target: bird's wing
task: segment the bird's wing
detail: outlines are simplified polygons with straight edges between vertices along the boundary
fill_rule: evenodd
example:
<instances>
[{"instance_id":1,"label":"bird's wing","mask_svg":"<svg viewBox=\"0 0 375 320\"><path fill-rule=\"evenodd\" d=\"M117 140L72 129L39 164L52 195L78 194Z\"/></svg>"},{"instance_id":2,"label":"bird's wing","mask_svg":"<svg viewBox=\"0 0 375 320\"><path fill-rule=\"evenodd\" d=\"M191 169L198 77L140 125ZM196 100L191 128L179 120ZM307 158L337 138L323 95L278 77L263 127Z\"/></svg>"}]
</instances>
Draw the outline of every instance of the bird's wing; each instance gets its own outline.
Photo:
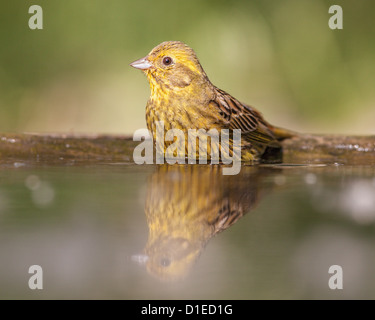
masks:
<instances>
[{"instance_id":1,"label":"bird's wing","mask_svg":"<svg viewBox=\"0 0 375 320\"><path fill-rule=\"evenodd\" d=\"M241 129L241 135L247 140L264 145L279 145L271 129L268 124L263 118L263 117L259 112L247 105L243 104L226 92L220 89L216 88L216 97L210 102L218 108L219 113L223 120L229 127L229 129Z\"/></svg>"}]
</instances>

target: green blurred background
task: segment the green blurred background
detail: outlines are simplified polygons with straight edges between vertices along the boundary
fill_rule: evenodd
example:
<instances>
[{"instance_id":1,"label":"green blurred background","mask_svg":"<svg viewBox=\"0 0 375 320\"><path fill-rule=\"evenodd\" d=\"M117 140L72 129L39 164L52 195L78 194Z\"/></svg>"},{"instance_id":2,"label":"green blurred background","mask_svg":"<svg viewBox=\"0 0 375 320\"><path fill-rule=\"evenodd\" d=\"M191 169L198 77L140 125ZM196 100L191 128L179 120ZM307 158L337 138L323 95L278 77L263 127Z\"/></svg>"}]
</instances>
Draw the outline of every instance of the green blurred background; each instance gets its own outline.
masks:
<instances>
[{"instance_id":1,"label":"green blurred background","mask_svg":"<svg viewBox=\"0 0 375 320\"><path fill-rule=\"evenodd\" d=\"M71 0L49 0L17 1L5 0L0 5L0 131L36 132L99 133L133 134L134 130L145 127L144 110L149 93L149 88L145 77L138 71L129 67L129 63L145 55L157 44L166 40L181 40L194 48L212 82L241 100L257 107L271 123L305 132L355 134L375 134L374 122L375 118L375 2L370 0L353 1L297 0L271 1L183 1ZM331 30L328 26L328 8L335 3L341 5L344 13L344 30ZM44 30L32 30L28 29L29 7L34 4L42 6L44 14Z\"/></svg>"}]
</instances>

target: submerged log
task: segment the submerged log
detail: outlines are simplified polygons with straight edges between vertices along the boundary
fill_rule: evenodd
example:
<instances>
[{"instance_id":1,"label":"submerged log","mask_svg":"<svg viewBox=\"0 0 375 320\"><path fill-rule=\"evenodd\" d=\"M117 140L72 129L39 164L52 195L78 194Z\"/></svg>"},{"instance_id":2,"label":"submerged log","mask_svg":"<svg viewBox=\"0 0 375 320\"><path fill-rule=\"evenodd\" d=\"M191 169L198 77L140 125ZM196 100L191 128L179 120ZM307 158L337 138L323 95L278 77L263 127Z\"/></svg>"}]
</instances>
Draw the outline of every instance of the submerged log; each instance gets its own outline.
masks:
<instances>
[{"instance_id":1,"label":"submerged log","mask_svg":"<svg viewBox=\"0 0 375 320\"><path fill-rule=\"evenodd\" d=\"M38 134L17 134L5 133L0 135L0 161L30 161L34 160L46 162L59 162L64 160L85 161L91 160L96 161L119 161L133 163L133 148L140 143L127 136L105 135L94 135ZM352 165L375 165L375 136L349 136L327 135L300 135L282 142L282 152L283 162L296 164L317 163L338 163Z\"/></svg>"},{"instance_id":2,"label":"submerged log","mask_svg":"<svg viewBox=\"0 0 375 320\"><path fill-rule=\"evenodd\" d=\"M375 165L375 136L353 136L331 135L300 135L283 141L283 162L300 163L334 163L352 165Z\"/></svg>"},{"instance_id":3,"label":"submerged log","mask_svg":"<svg viewBox=\"0 0 375 320\"><path fill-rule=\"evenodd\" d=\"M92 160L119 161L132 162L133 149L140 142L136 142L127 136L92 135L77 135L55 134L0 134L0 160L27 160L50 161L52 162L64 160Z\"/></svg>"}]
</instances>

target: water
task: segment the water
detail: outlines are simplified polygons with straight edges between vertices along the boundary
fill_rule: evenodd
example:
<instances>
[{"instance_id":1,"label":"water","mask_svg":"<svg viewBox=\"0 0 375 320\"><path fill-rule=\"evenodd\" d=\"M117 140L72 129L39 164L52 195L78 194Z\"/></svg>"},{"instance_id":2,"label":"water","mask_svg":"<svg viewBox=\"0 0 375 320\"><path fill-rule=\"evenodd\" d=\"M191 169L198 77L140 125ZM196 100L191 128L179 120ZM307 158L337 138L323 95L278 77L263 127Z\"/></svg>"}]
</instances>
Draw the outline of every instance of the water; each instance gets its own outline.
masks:
<instances>
[{"instance_id":1,"label":"water","mask_svg":"<svg viewBox=\"0 0 375 320\"><path fill-rule=\"evenodd\" d=\"M0 165L0 298L42 299L71 298L164 299L319 299L375 298L375 166L314 165L309 166L275 165L243 168L238 176L223 176L219 166L155 166L151 165L141 166L117 163L83 163L45 164L29 162L11 162ZM31 290L27 284L31 275L28 271L31 265L41 265L43 272L43 290ZM328 284L330 278L329 269L331 265L340 265L343 271L343 290L331 290Z\"/></svg>"}]
</instances>

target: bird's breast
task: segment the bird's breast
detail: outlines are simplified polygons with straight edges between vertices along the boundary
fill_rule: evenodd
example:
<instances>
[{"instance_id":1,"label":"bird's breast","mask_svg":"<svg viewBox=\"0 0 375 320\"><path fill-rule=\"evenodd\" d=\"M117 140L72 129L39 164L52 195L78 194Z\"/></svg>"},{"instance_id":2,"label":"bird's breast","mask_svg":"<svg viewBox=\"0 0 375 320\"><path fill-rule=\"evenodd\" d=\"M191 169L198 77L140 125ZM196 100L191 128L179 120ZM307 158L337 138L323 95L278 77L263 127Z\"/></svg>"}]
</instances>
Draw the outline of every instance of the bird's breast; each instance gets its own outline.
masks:
<instances>
[{"instance_id":1,"label":"bird's breast","mask_svg":"<svg viewBox=\"0 0 375 320\"><path fill-rule=\"evenodd\" d=\"M158 121L163 121L165 130L174 129L188 130L189 129L209 129L210 118L214 119L214 117L209 116L209 115L203 106L187 101L180 97L167 97L163 99L151 97L146 108L146 120L150 130L154 130L152 124Z\"/></svg>"}]
</instances>

